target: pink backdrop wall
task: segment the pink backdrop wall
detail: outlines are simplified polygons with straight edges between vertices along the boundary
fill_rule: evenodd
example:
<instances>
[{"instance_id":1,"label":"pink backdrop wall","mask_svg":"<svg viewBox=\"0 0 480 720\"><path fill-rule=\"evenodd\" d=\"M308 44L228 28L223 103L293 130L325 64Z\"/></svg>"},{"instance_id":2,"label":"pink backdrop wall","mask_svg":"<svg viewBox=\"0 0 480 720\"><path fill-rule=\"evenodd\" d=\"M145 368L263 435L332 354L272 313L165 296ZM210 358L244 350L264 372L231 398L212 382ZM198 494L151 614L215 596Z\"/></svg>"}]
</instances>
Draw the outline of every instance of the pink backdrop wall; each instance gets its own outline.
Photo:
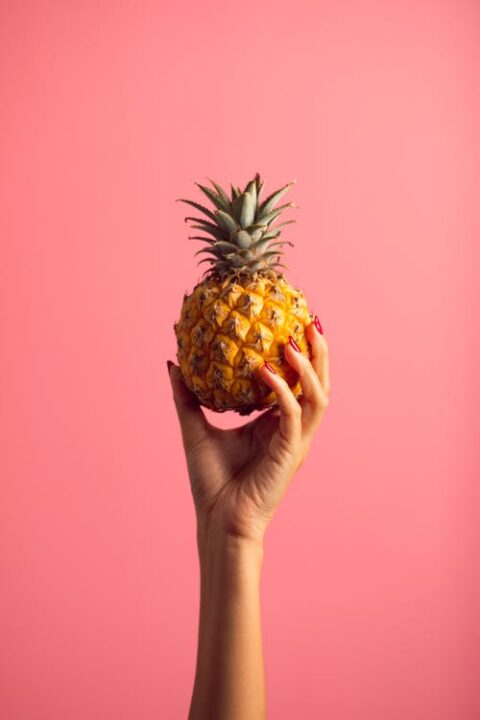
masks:
<instances>
[{"instance_id":1,"label":"pink backdrop wall","mask_svg":"<svg viewBox=\"0 0 480 720\"><path fill-rule=\"evenodd\" d=\"M270 717L342 720L472 720L479 717L479 499L478 425L479 129L480 7L475 1L251 2L65 2L0 2L1 143L0 546L0 716L6 720L145 720L186 717L194 670L198 600L198 580L193 513L178 432L164 365L175 349L172 328L183 294L199 278L177 196L192 195L196 178L244 182L258 169L272 187L296 176L297 225L288 234L297 246L289 254L290 280L302 286L323 323L331 346L333 402L311 454L269 530L263 580L263 620Z\"/></svg>"}]
</instances>

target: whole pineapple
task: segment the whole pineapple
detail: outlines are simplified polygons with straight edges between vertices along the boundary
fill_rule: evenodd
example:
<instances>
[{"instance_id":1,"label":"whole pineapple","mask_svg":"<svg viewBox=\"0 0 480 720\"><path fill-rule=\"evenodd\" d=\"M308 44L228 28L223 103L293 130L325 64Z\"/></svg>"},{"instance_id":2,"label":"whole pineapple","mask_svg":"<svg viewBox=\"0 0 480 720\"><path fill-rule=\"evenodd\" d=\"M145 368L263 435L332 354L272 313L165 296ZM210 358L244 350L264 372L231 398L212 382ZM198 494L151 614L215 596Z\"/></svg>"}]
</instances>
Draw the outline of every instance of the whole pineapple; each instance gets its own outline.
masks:
<instances>
[{"instance_id":1,"label":"whole pineapple","mask_svg":"<svg viewBox=\"0 0 480 720\"><path fill-rule=\"evenodd\" d=\"M294 203L275 206L293 183L288 184L260 201L263 182L258 174L243 189L231 185L230 197L217 183L211 181L213 189L196 183L215 207L211 210L194 201L179 199L202 213L203 217L186 217L192 227L205 233L191 237L207 244L195 254L205 253L206 257L200 261L209 263L204 280L196 285L191 294L185 295L179 321L174 325L178 346L178 361L186 386L195 393L202 405L217 411L234 410L243 414L275 405L275 395L255 373L267 361L288 382L296 397L300 397L301 389L297 375L284 359L283 348L291 336L303 352L308 355L310 348L305 336L305 328L312 320L304 295L290 285L279 270L282 248L288 242L279 239L282 227L293 220L271 226L281 213Z\"/></svg>"}]
</instances>

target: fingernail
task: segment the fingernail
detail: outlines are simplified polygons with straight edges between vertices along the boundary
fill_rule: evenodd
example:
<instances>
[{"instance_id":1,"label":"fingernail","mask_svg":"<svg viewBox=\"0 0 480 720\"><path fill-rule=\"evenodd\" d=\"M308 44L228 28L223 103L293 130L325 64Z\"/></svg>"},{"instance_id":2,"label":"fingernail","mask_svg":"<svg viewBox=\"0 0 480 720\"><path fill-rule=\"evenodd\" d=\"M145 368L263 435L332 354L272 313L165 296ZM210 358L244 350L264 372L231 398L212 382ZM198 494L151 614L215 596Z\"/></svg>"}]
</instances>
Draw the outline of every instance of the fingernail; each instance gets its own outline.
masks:
<instances>
[{"instance_id":1,"label":"fingernail","mask_svg":"<svg viewBox=\"0 0 480 720\"><path fill-rule=\"evenodd\" d=\"M167 370L170 375L171 366L172 367L174 363L170 360L167 360Z\"/></svg>"},{"instance_id":2,"label":"fingernail","mask_svg":"<svg viewBox=\"0 0 480 720\"><path fill-rule=\"evenodd\" d=\"M315 326L317 330L320 334L323 334L323 330L319 319L317 315L315 315L314 322Z\"/></svg>"},{"instance_id":3,"label":"fingernail","mask_svg":"<svg viewBox=\"0 0 480 720\"><path fill-rule=\"evenodd\" d=\"M295 351L300 352L301 352L301 350L297 343L295 341L292 336L289 336L289 342Z\"/></svg>"},{"instance_id":4,"label":"fingernail","mask_svg":"<svg viewBox=\"0 0 480 720\"><path fill-rule=\"evenodd\" d=\"M265 362L264 365L271 373L276 374L276 370L273 367L269 362Z\"/></svg>"}]
</instances>

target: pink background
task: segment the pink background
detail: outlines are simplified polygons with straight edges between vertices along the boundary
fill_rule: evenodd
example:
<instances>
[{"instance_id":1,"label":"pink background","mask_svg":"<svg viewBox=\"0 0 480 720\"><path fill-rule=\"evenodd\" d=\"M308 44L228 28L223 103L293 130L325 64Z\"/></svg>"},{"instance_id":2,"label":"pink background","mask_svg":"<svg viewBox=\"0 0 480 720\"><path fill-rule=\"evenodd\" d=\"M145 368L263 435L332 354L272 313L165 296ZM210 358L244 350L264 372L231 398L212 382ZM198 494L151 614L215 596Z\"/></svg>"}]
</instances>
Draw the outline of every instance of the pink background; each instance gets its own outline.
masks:
<instances>
[{"instance_id":1,"label":"pink background","mask_svg":"<svg viewBox=\"0 0 480 720\"><path fill-rule=\"evenodd\" d=\"M195 196L194 179L246 182L258 169L272 188L296 176L297 224L288 234L297 246L289 252L290 280L303 288L323 322L331 347L333 402L308 461L295 480L268 533L263 580L263 621L270 718L348 720L472 720L479 717L479 477L478 426L479 129L480 5L473 0L261 3L109 2L12 2L0 2L1 137L0 390L1 468L0 716L6 720L147 720L186 717L194 671L198 601L198 574L193 510L164 362L175 355L173 327L183 294L199 277L177 196Z\"/></svg>"}]
</instances>

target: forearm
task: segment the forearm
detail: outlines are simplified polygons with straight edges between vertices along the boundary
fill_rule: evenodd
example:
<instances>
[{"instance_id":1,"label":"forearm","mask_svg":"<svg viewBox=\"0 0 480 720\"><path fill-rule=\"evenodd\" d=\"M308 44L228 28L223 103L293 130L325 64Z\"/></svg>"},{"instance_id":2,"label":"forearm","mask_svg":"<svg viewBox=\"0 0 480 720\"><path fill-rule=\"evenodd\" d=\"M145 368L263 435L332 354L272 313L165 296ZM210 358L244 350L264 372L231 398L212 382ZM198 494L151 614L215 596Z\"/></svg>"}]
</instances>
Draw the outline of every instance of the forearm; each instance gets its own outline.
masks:
<instances>
[{"instance_id":1,"label":"forearm","mask_svg":"<svg viewBox=\"0 0 480 720\"><path fill-rule=\"evenodd\" d=\"M198 537L201 574L201 589L199 639L195 684L189 716L191 720L263 720L265 716L265 695L261 627L260 596L260 579L263 555L262 543L234 539L223 536L213 535L206 530L199 530Z\"/></svg>"}]
</instances>

